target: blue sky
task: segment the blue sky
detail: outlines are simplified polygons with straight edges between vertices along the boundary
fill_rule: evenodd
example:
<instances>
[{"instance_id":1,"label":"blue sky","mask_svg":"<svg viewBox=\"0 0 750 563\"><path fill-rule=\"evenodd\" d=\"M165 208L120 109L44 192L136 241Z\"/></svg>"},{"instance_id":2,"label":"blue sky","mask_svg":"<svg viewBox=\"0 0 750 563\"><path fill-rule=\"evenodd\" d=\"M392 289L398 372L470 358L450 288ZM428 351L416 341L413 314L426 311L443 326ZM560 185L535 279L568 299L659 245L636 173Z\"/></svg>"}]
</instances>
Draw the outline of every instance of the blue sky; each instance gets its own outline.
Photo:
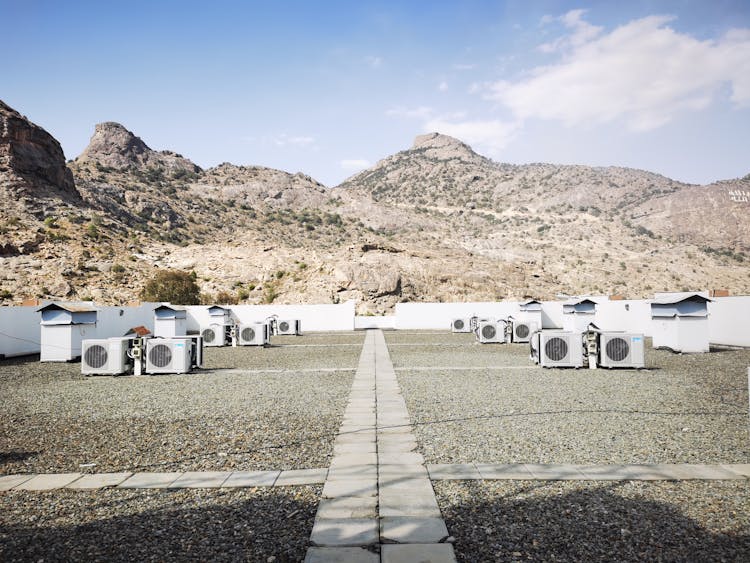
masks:
<instances>
[{"instance_id":1,"label":"blue sky","mask_svg":"<svg viewBox=\"0 0 750 563\"><path fill-rule=\"evenodd\" d=\"M626 166L651 170L682 181L702 183L750 174L750 4L747 0L599 1L465 1L175 2L79 2L0 0L0 15L13 26L3 25L3 71L0 75L0 98L57 137L69 159L83 151L97 122L118 121L136 133L152 148L176 150L205 168L225 161L307 173L329 186L395 152L408 148L416 135L435 130L458 137L493 160L519 164L533 162Z\"/></svg>"}]
</instances>

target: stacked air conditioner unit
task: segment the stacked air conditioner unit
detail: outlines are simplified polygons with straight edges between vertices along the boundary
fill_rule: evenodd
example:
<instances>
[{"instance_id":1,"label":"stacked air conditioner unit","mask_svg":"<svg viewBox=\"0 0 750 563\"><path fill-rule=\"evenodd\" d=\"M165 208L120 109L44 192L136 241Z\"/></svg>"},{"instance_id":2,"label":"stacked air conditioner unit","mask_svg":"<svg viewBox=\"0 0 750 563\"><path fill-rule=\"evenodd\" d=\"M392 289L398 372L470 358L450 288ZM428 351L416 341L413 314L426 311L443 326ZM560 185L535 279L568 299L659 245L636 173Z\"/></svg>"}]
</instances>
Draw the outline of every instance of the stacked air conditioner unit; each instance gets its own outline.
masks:
<instances>
[{"instance_id":1,"label":"stacked air conditioner unit","mask_svg":"<svg viewBox=\"0 0 750 563\"><path fill-rule=\"evenodd\" d=\"M189 339L183 338L152 338L146 340L146 373L152 374L169 373L188 373L192 365L192 343Z\"/></svg>"},{"instance_id":2,"label":"stacked air conditioner unit","mask_svg":"<svg viewBox=\"0 0 750 563\"><path fill-rule=\"evenodd\" d=\"M131 366L131 361L128 354L133 338L122 337L124 338L90 339L82 340L81 373L85 375L119 375L128 372Z\"/></svg>"},{"instance_id":3,"label":"stacked air conditioner unit","mask_svg":"<svg viewBox=\"0 0 750 563\"><path fill-rule=\"evenodd\" d=\"M598 349L598 364L600 367L611 368L621 367L630 368L645 368L644 345L644 338L643 334L624 333L612 332L602 332L599 334Z\"/></svg>"},{"instance_id":4,"label":"stacked air conditioner unit","mask_svg":"<svg viewBox=\"0 0 750 563\"><path fill-rule=\"evenodd\" d=\"M476 333L477 338L480 343L506 343L506 321L502 320L493 321L483 320L478 322Z\"/></svg>"},{"instance_id":5,"label":"stacked air conditioner unit","mask_svg":"<svg viewBox=\"0 0 750 563\"><path fill-rule=\"evenodd\" d=\"M248 324L240 324L238 332L239 341L239 345L248 346L263 346L269 343L269 325L266 323L252 323Z\"/></svg>"},{"instance_id":6,"label":"stacked air conditioner unit","mask_svg":"<svg viewBox=\"0 0 750 563\"><path fill-rule=\"evenodd\" d=\"M299 335L301 332L301 324L300 320L280 320L282 319L276 321L276 334L281 335Z\"/></svg>"},{"instance_id":7,"label":"stacked air conditioner unit","mask_svg":"<svg viewBox=\"0 0 750 563\"><path fill-rule=\"evenodd\" d=\"M451 324L451 331L454 333L468 333L472 332L471 322L470 318L459 318L453 320Z\"/></svg>"},{"instance_id":8,"label":"stacked air conditioner unit","mask_svg":"<svg viewBox=\"0 0 750 563\"><path fill-rule=\"evenodd\" d=\"M530 343L531 335L540 329L535 321L524 321L513 319L511 321L511 341L515 343Z\"/></svg>"},{"instance_id":9,"label":"stacked air conditioner unit","mask_svg":"<svg viewBox=\"0 0 750 563\"><path fill-rule=\"evenodd\" d=\"M231 343L231 336L230 336L232 325L212 324L201 328L201 334L205 346L216 347L224 346Z\"/></svg>"},{"instance_id":10,"label":"stacked air conditioner unit","mask_svg":"<svg viewBox=\"0 0 750 563\"><path fill-rule=\"evenodd\" d=\"M542 331L533 333L530 344L532 359L543 367L568 367L579 368L584 366L584 338L582 333L561 331Z\"/></svg>"}]
</instances>

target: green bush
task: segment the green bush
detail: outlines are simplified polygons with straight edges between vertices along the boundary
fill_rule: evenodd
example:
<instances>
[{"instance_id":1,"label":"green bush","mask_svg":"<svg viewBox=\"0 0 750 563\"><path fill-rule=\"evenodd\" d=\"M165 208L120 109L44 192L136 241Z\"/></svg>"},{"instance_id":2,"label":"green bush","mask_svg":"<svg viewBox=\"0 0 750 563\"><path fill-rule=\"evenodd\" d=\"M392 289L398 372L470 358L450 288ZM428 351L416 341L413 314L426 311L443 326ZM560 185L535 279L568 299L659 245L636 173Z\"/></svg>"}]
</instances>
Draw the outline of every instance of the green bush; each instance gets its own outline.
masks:
<instances>
[{"instance_id":1,"label":"green bush","mask_svg":"<svg viewBox=\"0 0 750 563\"><path fill-rule=\"evenodd\" d=\"M140 294L140 298L145 301L160 302L164 301L180 305L195 305L200 303L200 289L196 281L196 277L194 273L176 270L158 270L152 279L147 281Z\"/></svg>"}]
</instances>

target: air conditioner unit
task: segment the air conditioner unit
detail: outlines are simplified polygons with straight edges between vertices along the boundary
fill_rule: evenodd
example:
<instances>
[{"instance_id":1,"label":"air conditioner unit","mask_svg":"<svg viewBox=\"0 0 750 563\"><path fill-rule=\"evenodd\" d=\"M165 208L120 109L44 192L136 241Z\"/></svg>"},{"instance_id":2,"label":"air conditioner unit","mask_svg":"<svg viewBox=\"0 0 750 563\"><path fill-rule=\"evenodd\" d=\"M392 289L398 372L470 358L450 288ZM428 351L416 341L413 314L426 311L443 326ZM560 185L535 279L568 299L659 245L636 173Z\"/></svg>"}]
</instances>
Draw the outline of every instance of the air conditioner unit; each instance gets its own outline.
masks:
<instances>
[{"instance_id":1,"label":"air conditioner unit","mask_svg":"<svg viewBox=\"0 0 750 563\"><path fill-rule=\"evenodd\" d=\"M583 349L584 345L582 333L575 332L555 331L541 331L539 341L539 349L540 365L543 367L572 367L577 368L583 366Z\"/></svg>"},{"instance_id":2,"label":"air conditioner unit","mask_svg":"<svg viewBox=\"0 0 750 563\"><path fill-rule=\"evenodd\" d=\"M182 336L172 337L173 340L185 340L191 347L190 353L191 359L191 368L204 368L204 359L203 346L204 348L203 337L200 335L188 335L186 336Z\"/></svg>"},{"instance_id":3,"label":"air conditioner unit","mask_svg":"<svg viewBox=\"0 0 750 563\"><path fill-rule=\"evenodd\" d=\"M532 334L537 331L539 327L535 321L522 321L513 319L512 324L512 342L517 343L522 343L529 342Z\"/></svg>"},{"instance_id":4,"label":"air conditioner unit","mask_svg":"<svg viewBox=\"0 0 750 563\"><path fill-rule=\"evenodd\" d=\"M506 322L502 320L494 321L483 320L479 322L477 329L477 337L480 343L506 343Z\"/></svg>"},{"instance_id":5,"label":"air conditioner unit","mask_svg":"<svg viewBox=\"0 0 750 563\"><path fill-rule=\"evenodd\" d=\"M643 334L608 332L602 332L599 336L599 352L598 365L607 368L623 367L630 368L645 368L644 345L644 338Z\"/></svg>"},{"instance_id":6,"label":"air conditioner unit","mask_svg":"<svg viewBox=\"0 0 750 563\"><path fill-rule=\"evenodd\" d=\"M213 324L201 328L201 334L205 346L218 347L226 346L227 340L227 331L229 327L225 325Z\"/></svg>"},{"instance_id":7,"label":"air conditioner unit","mask_svg":"<svg viewBox=\"0 0 750 563\"><path fill-rule=\"evenodd\" d=\"M108 339L91 339L82 341L81 373L85 375L119 375L129 371L130 361L127 354L132 338L110 338Z\"/></svg>"},{"instance_id":8,"label":"air conditioner unit","mask_svg":"<svg viewBox=\"0 0 750 563\"><path fill-rule=\"evenodd\" d=\"M301 324L299 320L277 320L277 327L276 334L281 335L299 335L300 333Z\"/></svg>"},{"instance_id":9,"label":"air conditioner unit","mask_svg":"<svg viewBox=\"0 0 750 563\"><path fill-rule=\"evenodd\" d=\"M152 338L147 340L146 349L146 373L152 374L165 373L189 373L192 363L191 352L191 342L183 338Z\"/></svg>"},{"instance_id":10,"label":"air conditioner unit","mask_svg":"<svg viewBox=\"0 0 750 563\"><path fill-rule=\"evenodd\" d=\"M457 319L454 319L451 324L451 332L456 333L470 333L472 330L471 326L471 322L469 318L461 318Z\"/></svg>"},{"instance_id":11,"label":"air conditioner unit","mask_svg":"<svg viewBox=\"0 0 750 563\"><path fill-rule=\"evenodd\" d=\"M269 325L265 323L252 323L248 324L239 324L239 345L251 345L262 346L268 344L269 340Z\"/></svg>"},{"instance_id":12,"label":"air conditioner unit","mask_svg":"<svg viewBox=\"0 0 750 563\"><path fill-rule=\"evenodd\" d=\"M540 343L541 331L535 331L531 336L529 340L530 350L530 358L534 363L539 364L540 362Z\"/></svg>"}]
</instances>

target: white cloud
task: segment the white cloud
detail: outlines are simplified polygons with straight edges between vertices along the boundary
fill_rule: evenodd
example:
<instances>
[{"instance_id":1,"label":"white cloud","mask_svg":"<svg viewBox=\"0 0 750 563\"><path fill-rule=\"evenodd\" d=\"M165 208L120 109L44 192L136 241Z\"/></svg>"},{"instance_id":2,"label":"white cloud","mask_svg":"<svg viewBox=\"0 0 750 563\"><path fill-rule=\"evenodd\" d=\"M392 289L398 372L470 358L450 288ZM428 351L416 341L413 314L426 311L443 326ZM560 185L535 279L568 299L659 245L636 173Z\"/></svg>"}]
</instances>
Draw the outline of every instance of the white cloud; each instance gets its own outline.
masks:
<instances>
[{"instance_id":1,"label":"white cloud","mask_svg":"<svg viewBox=\"0 0 750 563\"><path fill-rule=\"evenodd\" d=\"M599 28L582 21L583 11L575 10L558 19L572 32L566 36L546 45L542 50L559 53L561 59L559 63L534 68L526 78L514 82L500 81L493 84L487 97L506 105L519 120L531 118L558 120L570 126L606 122L623 119L632 130L650 130L664 125L681 113L699 110L712 104L725 84L731 85L731 100L737 105L750 105L750 29L732 30L717 40L702 41L675 31L666 25L674 18L667 16L652 16L632 21L604 35Z\"/></svg>"},{"instance_id":2,"label":"white cloud","mask_svg":"<svg viewBox=\"0 0 750 563\"><path fill-rule=\"evenodd\" d=\"M367 56L365 59L366 64L368 64L371 68L376 69L381 67L383 63L383 61L382 57L378 56Z\"/></svg>"},{"instance_id":3,"label":"white cloud","mask_svg":"<svg viewBox=\"0 0 750 563\"><path fill-rule=\"evenodd\" d=\"M400 106L386 110L385 114L386 116L393 117L416 118L424 119L432 115L433 113L432 108L425 106L421 106L414 108L407 108Z\"/></svg>"},{"instance_id":4,"label":"white cloud","mask_svg":"<svg viewBox=\"0 0 750 563\"><path fill-rule=\"evenodd\" d=\"M444 80L440 82L438 86L438 90L442 92L447 91L449 87L448 84L445 80Z\"/></svg>"},{"instance_id":5,"label":"white cloud","mask_svg":"<svg viewBox=\"0 0 750 563\"><path fill-rule=\"evenodd\" d=\"M305 148L314 144L316 140L314 137L308 136L292 136L285 134L280 134L274 140L274 145L281 147L289 146Z\"/></svg>"},{"instance_id":6,"label":"white cloud","mask_svg":"<svg viewBox=\"0 0 750 563\"><path fill-rule=\"evenodd\" d=\"M362 159L344 159L339 162L341 168L347 171L352 172L357 172L367 168L371 166L370 160Z\"/></svg>"},{"instance_id":7,"label":"white cloud","mask_svg":"<svg viewBox=\"0 0 750 563\"><path fill-rule=\"evenodd\" d=\"M475 69L478 66L475 64L455 64L451 66L453 70L462 71L466 71Z\"/></svg>"},{"instance_id":8,"label":"white cloud","mask_svg":"<svg viewBox=\"0 0 750 563\"><path fill-rule=\"evenodd\" d=\"M437 132L452 136L493 157L498 157L502 150L510 143L520 124L506 122L498 120L461 120L451 119L458 116L442 116L437 118L427 120L423 127L425 132Z\"/></svg>"}]
</instances>

